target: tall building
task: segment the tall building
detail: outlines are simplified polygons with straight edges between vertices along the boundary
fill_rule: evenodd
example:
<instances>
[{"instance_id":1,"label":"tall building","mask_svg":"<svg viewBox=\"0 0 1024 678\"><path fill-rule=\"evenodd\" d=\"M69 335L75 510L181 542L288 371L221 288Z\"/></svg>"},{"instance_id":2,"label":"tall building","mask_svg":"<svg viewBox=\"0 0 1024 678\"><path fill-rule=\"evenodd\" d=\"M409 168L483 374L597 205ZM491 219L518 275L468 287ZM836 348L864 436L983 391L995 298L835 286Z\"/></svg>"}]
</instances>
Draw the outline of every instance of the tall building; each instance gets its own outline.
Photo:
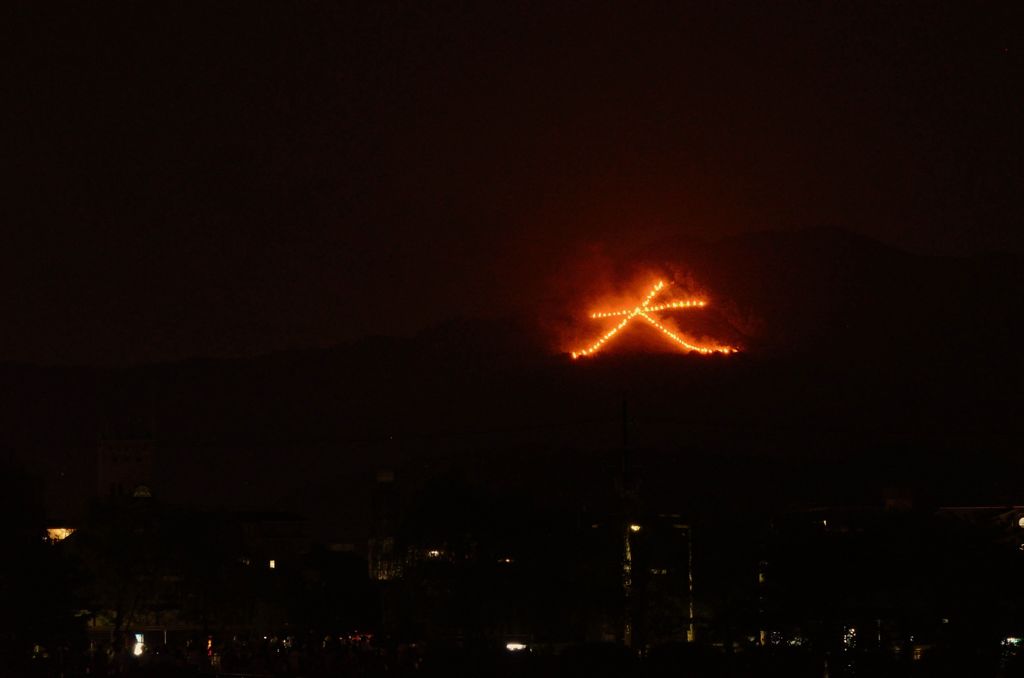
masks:
<instances>
[{"instance_id":1,"label":"tall building","mask_svg":"<svg viewBox=\"0 0 1024 678\"><path fill-rule=\"evenodd\" d=\"M631 647L642 648L661 644L694 640L695 632L691 528L678 514L658 514L634 518L626 524L615 518L591 525L591 532L607 544L612 544L616 537L625 543L620 576L624 607L622 612L625 622L620 640Z\"/></svg>"},{"instance_id":2,"label":"tall building","mask_svg":"<svg viewBox=\"0 0 1024 678\"><path fill-rule=\"evenodd\" d=\"M98 448L97 471L97 495L102 498L109 497L151 497L154 477L154 459L155 445L151 438L139 438L137 439L114 439L101 441Z\"/></svg>"},{"instance_id":3,"label":"tall building","mask_svg":"<svg viewBox=\"0 0 1024 678\"><path fill-rule=\"evenodd\" d=\"M401 576L403 569L403 561L396 542L398 511L394 470L379 470L376 476L376 480L371 499L371 512L372 530L368 545L368 560L369 574L371 578L380 581L392 580Z\"/></svg>"}]
</instances>

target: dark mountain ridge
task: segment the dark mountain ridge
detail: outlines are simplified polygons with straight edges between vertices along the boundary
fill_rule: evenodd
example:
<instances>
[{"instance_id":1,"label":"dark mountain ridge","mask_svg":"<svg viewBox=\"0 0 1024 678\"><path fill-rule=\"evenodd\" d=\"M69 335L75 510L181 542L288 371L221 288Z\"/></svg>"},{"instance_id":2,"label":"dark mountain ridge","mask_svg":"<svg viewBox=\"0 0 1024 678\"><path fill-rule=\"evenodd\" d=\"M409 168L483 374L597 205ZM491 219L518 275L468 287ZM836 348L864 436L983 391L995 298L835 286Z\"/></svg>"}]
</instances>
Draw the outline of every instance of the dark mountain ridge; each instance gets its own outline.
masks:
<instances>
[{"instance_id":1,"label":"dark mountain ridge","mask_svg":"<svg viewBox=\"0 0 1024 678\"><path fill-rule=\"evenodd\" d=\"M37 436L89 440L119 427L118 420L174 421L174 433L190 437L221 431L265 436L270 428L291 435L287 420L320 410L345 412L343 419L378 419L425 391L444 393L446 399L460 400L460 393L481 389L501 393L514 384L547 375L565 384L612 368L615 373L644 372L653 360L686 374L725 370L729 380L753 378L754 372L792 365L794 380L812 391L818 375L834 381L855 366L860 381L946 373L953 381L999 372L1005 380L1019 373L1024 299L1024 269L1010 256L964 259L917 257L839 230L757 233L706 244L692 242L659 244L659 259L646 262L692 278L711 291L715 309L745 342L743 355L703 360L675 353L668 343L665 356L628 354L610 344L606 355L575 363L553 348L534 317L501 320L451 319L409 338L369 337L325 349L293 350L238 360L206 359L114 369L1 365L0 376L8 402L0 426L9 440ZM225 422L247 421L239 427Z\"/></svg>"},{"instance_id":2,"label":"dark mountain ridge","mask_svg":"<svg viewBox=\"0 0 1024 678\"><path fill-rule=\"evenodd\" d=\"M710 290L720 314L747 341L743 354L705 357L670 353L630 354L614 350L581 362L551 351L545 337L529 320L453 320L407 338L372 337L327 349L280 352L252 359L192 361L114 369L2 366L0 372L5 397L0 419L3 441L13 455L39 465L41 475L75 480L88 491L95 442L104 437L151 437L160 446L163 471L171 495L231 504L309 498L310 472L329 486L353 487L365 482L377 465L470 463L506 479L541 465L556 484L577 473L579 459L613 459L622 439L622 402L628 401L630 440L667 479L681 458L773 460L786 464L859 464L864 471L895 465L897 477L913 476L919 461L941 459L953 477L983 459L1009 460L1019 440L1021 268L1010 258L941 259L916 257L840 231L761 233L707 244L662 244L655 265L692 278Z\"/></svg>"}]
</instances>

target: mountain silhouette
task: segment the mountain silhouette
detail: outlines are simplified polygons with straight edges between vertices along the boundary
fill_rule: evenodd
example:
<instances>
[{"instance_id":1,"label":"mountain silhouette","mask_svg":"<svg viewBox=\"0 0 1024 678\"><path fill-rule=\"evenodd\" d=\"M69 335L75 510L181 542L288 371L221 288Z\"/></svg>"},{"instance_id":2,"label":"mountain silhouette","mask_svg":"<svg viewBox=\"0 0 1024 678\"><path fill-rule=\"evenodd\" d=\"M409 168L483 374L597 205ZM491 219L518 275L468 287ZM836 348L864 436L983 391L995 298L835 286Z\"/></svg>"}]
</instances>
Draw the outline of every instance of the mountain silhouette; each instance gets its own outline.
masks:
<instances>
[{"instance_id":1,"label":"mountain silhouette","mask_svg":"<svg viewBox=\"0 0 1024 678\"><path fill-rule=\"evenodd\" d=\"M662 454L668 479L679 453L751 459L812 459L841 463L874 458L865 470L907 459L898 473L913 475L920 459L947 459L950 477L964 478L984 458L1012 459L1012 443L1019 438L1021 268L1012 257L940 258L914 256L839 230L758 233L714 242L663 242L645 263L708 293L714 310L705 326L710 335L731 331L745 351L733 356L688 356L660 343L653 353L629 353L630 344L577 362L551 345L533 318L452 319L411 337L368 337L326 349L295 350L236 360L208 359L124 368L0 366L0 435L9 454L32 462L41 474L90 493L95 443L117 433L117 422L142 422L158 445L166 492L189 499L253 505L281 496L293 501L338 494L330 488L361 483L379 465L419 464L425 459L459 459L506 479L542 467L555 485L579 472L579 459L612 458L622 439L622 402L629 400L632 444ZM326 486L317 493L304 490L313 471Z\"/></svg>"}]
</instances>

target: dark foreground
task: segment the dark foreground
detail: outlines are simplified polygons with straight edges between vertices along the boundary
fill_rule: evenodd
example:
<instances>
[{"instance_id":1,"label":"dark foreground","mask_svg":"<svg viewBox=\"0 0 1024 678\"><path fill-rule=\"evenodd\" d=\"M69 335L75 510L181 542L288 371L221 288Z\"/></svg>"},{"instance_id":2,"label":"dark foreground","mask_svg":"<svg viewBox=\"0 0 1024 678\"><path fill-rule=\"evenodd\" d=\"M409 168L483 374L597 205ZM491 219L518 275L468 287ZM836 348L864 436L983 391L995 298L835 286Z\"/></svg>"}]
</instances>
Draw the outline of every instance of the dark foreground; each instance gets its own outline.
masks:
<instances>
[{"instance_id":1,"label":"dark foreground","mask_svg":"<svg viewBox=\"0 0 1024 678\"><path fill-rule=\"evenodd\" d=\"M639 655L617 644L607 643L528 647L523 649L448 647L408 644L388 648L325 640L302 645L291 639L253 643L236 642L217 648L150 649L137 657L126 651L118 655L95 652L73 661L41 656L25 676L73 675L158 677L223 676L245 677L408 676L591 676L642 677L653 676L734 677L784 676L790 678L959 676L1024 677L1024 653L1018 652L1019 639L1012 638L993 647L939 646L920 645L862 652L851 648L828 653L796 647L746 647L727 653L718 648L694 644L663 645Z\"/></svg>"}]
</instances>

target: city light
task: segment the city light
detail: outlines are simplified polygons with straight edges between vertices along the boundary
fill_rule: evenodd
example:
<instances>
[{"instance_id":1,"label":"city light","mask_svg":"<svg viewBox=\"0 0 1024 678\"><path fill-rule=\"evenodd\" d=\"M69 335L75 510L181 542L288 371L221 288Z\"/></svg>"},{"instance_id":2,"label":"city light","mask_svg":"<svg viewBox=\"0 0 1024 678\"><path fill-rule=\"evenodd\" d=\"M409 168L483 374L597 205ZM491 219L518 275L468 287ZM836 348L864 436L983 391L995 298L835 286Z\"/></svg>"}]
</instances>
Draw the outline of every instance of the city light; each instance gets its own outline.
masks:
<instances>
[{"instance_id":1,"label":"city light","mask_svg":"<svg viewBox=\"0 0 1024 678\"><path fill-rule=\"evenodd\" d=\"M47 528L47 540L54 544L65 539L75 532L75 528L61 527L53 527L51 528Z\"/></svg>"},{"instance_id":2,"label":"city light","mask_svg":"<svg viewBox=\"0 0 1024 678\"><path fill-rule=\"evenodd\" d=\"M523 643L517 642L508 642L505 647L508 651L513 652L517 652L522 651L527 649L527 645Z\"/></svg>"},{"instance_id":3,"label":"city light","mask_svg":"<svg viewBox=\"0 0 1024 678\"><path fill-rule=\"evenodd\" d=\"M571 353L573 359L592 355L598 351L610 340L633 320L639 317L658 330L668 339L682 348L703 354L736 352L735 348L724 346L700 346L687 341L656 320L650 313L667 310L702 308L708 304L702 300L678 300L652 305L654 298L665 289L665 282L659 280L649 291L641 304L631 309L590 313L591 319L600 319L612 317L622 317L623 319L592 344L587 347Z\"/></svg>"},{"instance_id":4,"label":"city light","mask_svg":"<svg viewBox=\"0 0 1024 678\"><path fill-rule=\"evenodd\" d=\"M638 532L643 528L638 524L630 524L629 526L629 530L634 533Z\"/></svg>"},{"instance_id":5,"label":"city light","mask_svg":"<svg viewBox=\"0 0 1024 678\"><path fill-rule=\"evenodd\" d=\"M135 641L133 647L133 656L141 656L144 651L144 637L142 633L135 633L134 636Z\"/></svg>"}]
</instances>

